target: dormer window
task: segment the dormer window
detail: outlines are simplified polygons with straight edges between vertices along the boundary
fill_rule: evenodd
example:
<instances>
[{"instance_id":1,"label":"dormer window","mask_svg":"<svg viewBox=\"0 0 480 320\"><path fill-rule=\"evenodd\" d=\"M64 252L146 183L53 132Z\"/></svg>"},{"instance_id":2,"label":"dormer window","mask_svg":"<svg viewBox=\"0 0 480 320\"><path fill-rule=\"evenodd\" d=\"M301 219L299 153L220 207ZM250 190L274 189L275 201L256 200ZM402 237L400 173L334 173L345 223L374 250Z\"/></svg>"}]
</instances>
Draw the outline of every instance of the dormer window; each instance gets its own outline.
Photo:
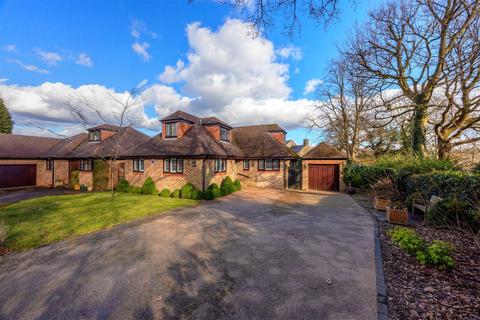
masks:
<instances>
[{"instance_id":1,"label":"dormer window","mask_svg":"<svg viewBox=\"0 0 480 320\"><path fill-rule=\"evenodd\" d=\"M228 136L228 130L225 128L221 127L220 130L220 139L223 141L229 141Z\"/></svg>"},{"instance_id":2,"label":"dormer window","mask_svg":"<svg viewBox=\"0 0 480 320\"><path fill-rule=\"evenodd\" d=\"M167 123L165 126L166 134L165 138L176 137L177 137L177 123Z\"/></svg>"},{"instance_id":3,"label":"dormer window","mask_svg":"<svg viewBox=\"0 0 480 320\"><path fill-rule=\"evenodd\" d=\"M101 139L101 132L99 131L90 131L89 134L89 141L100 141Z\"/></svg>"}]
</instances>

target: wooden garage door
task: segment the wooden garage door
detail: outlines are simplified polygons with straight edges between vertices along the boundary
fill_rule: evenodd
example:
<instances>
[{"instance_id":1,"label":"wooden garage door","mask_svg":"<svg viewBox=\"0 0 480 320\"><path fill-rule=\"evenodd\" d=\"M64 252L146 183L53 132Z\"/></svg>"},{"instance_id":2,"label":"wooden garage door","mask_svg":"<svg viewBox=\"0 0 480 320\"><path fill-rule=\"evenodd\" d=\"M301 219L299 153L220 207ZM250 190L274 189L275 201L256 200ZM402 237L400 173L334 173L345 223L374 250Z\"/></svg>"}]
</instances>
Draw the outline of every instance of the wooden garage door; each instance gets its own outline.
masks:
<instances>
[{"instance_id":1,"label":"wooden garage door","mask_svg":"<svg viewBox=\"0 0 480 320\"><path fill-rule=\"evenodd\" d=\"M5 188L9 188L29 186L36 186L36 164L27 165L0 165L0 189Z\"/></svg>"},{"instance_id":2,"label":"wooden garage door","mask_svg":"<svg viewBox=\"0 0 480 320\"><path fill-rule=\"evenodd\" d=\"M308 188L311 190L334 191L339 191L339 166L334 164L330 165L309 165L308 172Z\"/></svg>"}]
</instances>

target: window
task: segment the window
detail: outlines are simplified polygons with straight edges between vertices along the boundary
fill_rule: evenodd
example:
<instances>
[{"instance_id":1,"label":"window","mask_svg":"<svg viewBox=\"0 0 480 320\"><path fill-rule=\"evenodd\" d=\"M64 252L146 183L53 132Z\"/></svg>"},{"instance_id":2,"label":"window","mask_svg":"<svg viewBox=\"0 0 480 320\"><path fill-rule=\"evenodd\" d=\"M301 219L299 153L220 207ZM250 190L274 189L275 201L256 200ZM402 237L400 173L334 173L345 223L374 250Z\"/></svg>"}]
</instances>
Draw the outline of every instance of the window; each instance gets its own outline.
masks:
<instances>
[{"instance_id":1,"label":"window","mask_svg":"<svg viewBox=\"0 0 480 320\"><path fill-rule=\"evenodd\" d=\"M101 137L101 132L99 131L93 131L89 132L89 140L92 141L100 141Z\"/></svg>"},{"instance_id":2,"label":"window","mask_svg":"<svg viewBox=\"0 0 480 320\"><path fill-rule=\"evenodd\" d=\"M214 159L214 171L217 172L225 172L226 170L226 159Z\"/></svg>"},{"instance_id":3,"label":"window","mask_svg":"<svg viewBox=\"0 0 480 320\"><path fill-rule=\"evenodd\" d=\"M164 137L176 137L177 135L177 130L176 132L177 127L177 123L167 123L166 126L166 136Z\"/></svg>"},{"instance_id":4,"label":"window","mask_svg":"<svg viewBox=\"0 0 480 320\"><path fill-rule=\"evenodd\" d=\"M262 160L258 160L258 170L263 171L263 170L270 171L276 171L280 170L280 160L276 159L260 159Z\"/></svg>"},{"instance_id":5,"label":"window","mask_svg":"<svg viewBox=\"0 0 480 320\"><path fill-rule=\"evenodd\" d=\"M46 161L46 170L53 170L54 166L54 160L49 160L51 159L47 160Z\"/></svg>"},{"instance_id":6,"label":"window","mask_svg":"<svg viewBox=\"0 0 480 320\"><path fill-rule=\"evenodd\" d=\"M229 141L228 136L228 130L222 127L220 129L220 139L224 141Z\"/></svg>"},{"instance_id":7,"label":"window","mask_svg":"<svg viewBox=\"0 0 480 320\"><path fill-rule=\"evenodd\" d=\"M144 172L144 159L138 158L133 160L133 171L136 172Z\"/></svg>"},{"instance_id":8,"label":"window","mask_svg":"<svg viewBox=\"0 0 480 320\"><path fill-rule=\"evenodd\" d=\"M79 167L80 171L92 171L93 165L93 161L91 160L80 160L80 164Z\"/></svg>"},{"instance_id":9,"label":"window","mask_svg":"<svg viewBox=\"0 0 480 320\"><path fill-rule=\"evenodd\" d=\"M243 170L249 170L249 160L243 160Z\"/></svg>"},{"instance_id":10,"label":"window","mask_svg":"<svg viewBox=\"0 0 480 320\"><path fill-rule=\"evenodd\" d=\"M183 165L183 159L169 158L171 159L164 159L164 172L167 173L183 173L184 166Z\"/></svg>"}]
</instances>

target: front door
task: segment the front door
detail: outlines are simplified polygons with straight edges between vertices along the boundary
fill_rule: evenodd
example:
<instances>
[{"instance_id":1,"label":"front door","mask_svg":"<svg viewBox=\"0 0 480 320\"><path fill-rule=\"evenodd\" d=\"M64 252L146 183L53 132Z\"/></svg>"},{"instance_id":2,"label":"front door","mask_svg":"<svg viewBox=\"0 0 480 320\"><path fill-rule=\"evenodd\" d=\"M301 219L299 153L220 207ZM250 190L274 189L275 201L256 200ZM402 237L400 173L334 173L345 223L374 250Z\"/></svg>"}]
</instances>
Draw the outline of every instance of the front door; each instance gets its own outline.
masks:
<instances>
[{"instance_id":1,"label":"front door","mask_svg":"<svg viewBox=\"0 0 480 320\"><path fill-rule=\"evenodd\" d=\"M308 168L308 187L310 190L333 191L339 191L339 166L334 164L316 165L318 164L313 165L311 164Z\"/></svg>"}]
</instances>

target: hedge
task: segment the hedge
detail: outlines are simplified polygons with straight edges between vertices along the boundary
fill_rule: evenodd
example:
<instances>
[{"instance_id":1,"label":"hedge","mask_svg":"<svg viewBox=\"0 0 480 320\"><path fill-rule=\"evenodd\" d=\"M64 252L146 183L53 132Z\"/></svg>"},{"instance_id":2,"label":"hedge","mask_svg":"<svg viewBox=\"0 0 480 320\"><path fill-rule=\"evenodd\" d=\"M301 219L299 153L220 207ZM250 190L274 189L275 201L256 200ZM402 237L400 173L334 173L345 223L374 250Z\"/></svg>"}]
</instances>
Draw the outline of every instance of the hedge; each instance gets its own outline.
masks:
<instances>
[{"instance_id":1,"label":"hedge","mask_svg":"<svg viewBox=\"0 0 480 320\"><path fill-rule=\"evenodd\" d=\"M241 190L241 183L237 178L234 182L234 191L237 191Z\"/></svg>"},{"instance_id":2,"label":"hedge","mask_svg":"<svg viewBox=\"0 0 480 320\"><path fill-rule=\"evenodd\" d=\"M205 190L204 198L207 200L212 200L218 197L222 196L221 190L220 189L217 184L213 183L207 188L206 192Z\"/></svg>"},{"instance_id":3,"label":"hedge","mask_svg":"<svg viewBox=\"0 0 480 320\"><path fill-rule=\"evenodd\" d=\"M129 182L126 180L125 179L121 179L118 183L115 189L118 192L127 192L127 190L129 186Z\"/></svg>"},{"instance_id":4,"label":"hedge","mask_svg":"<svg viewBox=\"0 0 480 320\"><path fill-rule=\"evenodd\" d=\"M140 187L132 186L131 185L127 187L127 191L128 193L132 193L141 194L141 189Z\"/></svg>"},{"instance_id":5,"label":"hedge","mask_svg":"<svg viewBox=\"0 0 480 320\"><path fill-rule=\"evenodd\" d=\"M192 199L192 193L194 189L194 186L190 183L186 183L180 190L180 197L184 199Z\"/></svg>"},{"instance_id":6,"label":"hedge","mask_svg":"<svg viewBox=\"0 0 480 320\"><path fill-rule=\"evenodd\" d=\"M158 191L152 178L150 177L148 177L141 188L141 193L147 195L158 195Z\"/></svg>"},{"instance_id":7,"label":"hedge","mask_svg":"<svg viewBox=\"0 0 480 320\"><path fill-rule=\"evenodd\" d=\"M109 189L109 168L107 162L103 160L94 160L93 165L93 170L92 174L93 186L94 190L99 191L104 191Z\"/></svg>"},{"instance_id":8,"label":"hedge","mask_svg":"<svg viewBox=\"0 0 480 320\"><path fill-rule=\"evenodd\" d=\"M223 180L220 187L222 196L224 196L232 193L233 191L234 193L234 187L232 179L228 176L223 179Z\"/></svg>"},{"instance_id":9,"label":"hedge","mask_svg":"<svg viewBox=\"0 0 480 320\"><path fill-rule=\"evenodd\" d=\"M174 198L180 198L180 190L178 189L176 189L172 192L171 197Z\"/></svg>"},{"instance_id":10,"label":"hedge","mask_svg":"<svg viewBox=\"0 0 480 320\"><path fill-rule=\"evenodd\" d=\"M195 200L199 200L203 199L203 193L199 190L195 188L194 188L192 192L192 194L191 199Z\"/></svg>"},{"instance_id":11,"label":"hedge","mask_svg":"<svg viewBox=\"0 0 480 320\"><path fill-rule=\"evenodd\" d=\"M165 188L160 192L159 196L164 197L170 197L171 195L171 193L169 189Z\"/></svg>"}]
</instances>

